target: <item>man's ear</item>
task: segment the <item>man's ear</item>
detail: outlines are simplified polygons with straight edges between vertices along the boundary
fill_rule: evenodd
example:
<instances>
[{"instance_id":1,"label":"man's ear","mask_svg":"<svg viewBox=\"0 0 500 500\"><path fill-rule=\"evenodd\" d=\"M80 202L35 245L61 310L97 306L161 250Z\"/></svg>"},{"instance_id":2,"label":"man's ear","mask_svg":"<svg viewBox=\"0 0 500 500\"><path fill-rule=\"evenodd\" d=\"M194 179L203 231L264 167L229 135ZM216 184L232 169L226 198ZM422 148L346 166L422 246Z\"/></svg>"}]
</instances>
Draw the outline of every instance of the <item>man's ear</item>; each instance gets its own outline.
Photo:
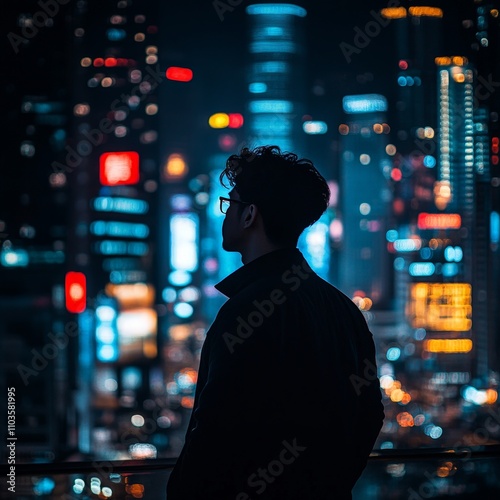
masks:
<instances>
[{"instance_id":1,"label":"man's ear","mask_svg":"<svg viewBox=\"0 0 500 500\"><path fill-rule=\"evenodd\" d=\"M258 215L258 208L253 204L248 205L250 206L245 207L245 215L243 221L244 228L246 228L250 227L255 224L256 219Z\"/></svg>"}]
</instances>

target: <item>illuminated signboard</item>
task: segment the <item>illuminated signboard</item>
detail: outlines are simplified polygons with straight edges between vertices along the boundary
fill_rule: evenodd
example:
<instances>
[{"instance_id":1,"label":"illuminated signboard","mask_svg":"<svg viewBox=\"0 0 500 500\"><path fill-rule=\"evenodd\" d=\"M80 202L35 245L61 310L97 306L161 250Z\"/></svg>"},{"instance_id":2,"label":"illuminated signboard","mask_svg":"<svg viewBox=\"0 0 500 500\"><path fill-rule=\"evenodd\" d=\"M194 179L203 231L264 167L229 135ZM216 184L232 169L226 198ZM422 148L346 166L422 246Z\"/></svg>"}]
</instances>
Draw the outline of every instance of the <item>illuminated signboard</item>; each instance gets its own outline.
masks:
<instances>
[{"instance_id":1,"label":"illuminated signboard","mask_svg":"<svg viewBox=\"0 0 500 500\"><path fill-rule=\"evenodd\" d=\"M464 338L462 339L429 339L424 341L424 350L428 352L439 353L467 353L471 351L473 346L472 340Z\"/></svg>"},{"instance_id":2,"label":"illuminated signboard","mask_svg":"<svg viewBox=\"0 0 500 500\"><path fill-rule=\"evenodd\" d=\"M135 184L139 183L139 153L132 151L124 152L111 152L103 153L100 157L100 181L102 185L109 186Z\"/></svg>"},{"instance_id":3,"label":"illuminated signboard","mask_svg":"<svg viewBox=\"0 0 500 500\"><path fill-rule=\"evenodd\" d=\"M458 214L449 214L443 213L437 214L423 213L418 214L418 225L419 229L459 229L461 226L461 216Z\"/></svg>"},{"instance_id":4,"label":"illuminated signboard","mask_svg":"<svg viewBox=\"0 0 500 500\"><path fill-rule=\"evenodd\" d=\"M80 313L86 310L86 276L81 272L70 271L66 273L65 280L65 299L68 312L73 313Z\"/></svg>"},{"instance_id":5,"label":"illuminated signboard","mask_svg":"<svg viewBox=\"0 0 500 500\"><path fill-rule=\"evenodd\" d=\"M169 67L166 71L166 78L170 80L184 82L190 82L193 78L193 72L190 68L176 67Z\"/></svg>"},{"instance_id":6,"label":"illuminated signboard","mask_svg":"<svg viewBox=\"0 0 500 500\"><path fill-rule=\"evenodd\" d=\"M155 296L155 289L152 285L144 283L116 284L108 283L105 288L107 295L116 298L122 310L137 307L149 307L153 305Z\"/></svg>"},{"instance_id":7,"label":"illuminated signboard","mask_svg":"<svg viewBox=\"0 0 500 500\"><path fill-rule=\"evenodd\" d=\"M362 95L351 95L343 97L343 108L346 113L351 114L387 111L387 101L384 96L377 94L366 94Z\"/></svg>"},{"instance_id":8,"label":"illuminated signboard","mask_svg":"<svg viewBox=\"0 0 500 500\"><path fill-rule=\"evenodd\" d=\"M414 283L411 288L411 294L407 309L407 316L413 328L423 328L434 331L470 331L472 324L471 317L472 313L471 298L471 285L466 283Z\"/></svg>"},{"instance_id":9,"label":"illuminated signboard","mask_svg":"<svg viewBox=\"0 0 500 500\"><path fill-rule=\"evenodd\" d=\"M134 308L119 312L117 319L117 329L119 341L120 355L120 361L127 362L147 358L154 359L157 355L157 331L158 327L157 320L157 313L153 308L147 307L145 308Z\"/></svg>"},{"instance_id":10,"label":"illuminated signboard","mask_svg":"<svg viewBox=\"0 0 500 500\"><path fill-rule=\"evenodd\" d=\"M198 216L193 213L187 213L185 214L175 214L171 216L170 223L171 248L170 255L170 262L172 269L191 272L195 271L198 267L197 241L198 227Z\"/></svg>"}]
</instances>

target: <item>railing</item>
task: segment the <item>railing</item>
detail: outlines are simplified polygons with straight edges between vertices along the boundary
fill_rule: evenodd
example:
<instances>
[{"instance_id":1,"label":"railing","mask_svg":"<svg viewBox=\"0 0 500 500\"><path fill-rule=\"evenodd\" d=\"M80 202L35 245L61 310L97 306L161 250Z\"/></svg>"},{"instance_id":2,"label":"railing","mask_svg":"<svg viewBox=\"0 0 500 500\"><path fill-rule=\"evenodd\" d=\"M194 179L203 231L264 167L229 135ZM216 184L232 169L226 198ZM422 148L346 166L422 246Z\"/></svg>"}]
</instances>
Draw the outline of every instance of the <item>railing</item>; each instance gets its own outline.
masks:
<instances>
[{"instance_id":1,"label":"railing","mask_svg":"<svg viewBox=\"0 0 500 500\"><path fill-rule=\"evenodd\" d=\"M367 467L353 490L353 500L391 500L464 499L500 500L500 445L489 445L482 447L451 449L391 450L378 450L371 454ZM165 486L176 459L159 459L110 461L102 460L78 462L15 464L15 476L9 476L10 465L1 464L0 498L75 500L111 498L111 500L140 498L146 500L165 499ZM15 491L8 489L13 483Z\"/></svg>"}]
</instances>

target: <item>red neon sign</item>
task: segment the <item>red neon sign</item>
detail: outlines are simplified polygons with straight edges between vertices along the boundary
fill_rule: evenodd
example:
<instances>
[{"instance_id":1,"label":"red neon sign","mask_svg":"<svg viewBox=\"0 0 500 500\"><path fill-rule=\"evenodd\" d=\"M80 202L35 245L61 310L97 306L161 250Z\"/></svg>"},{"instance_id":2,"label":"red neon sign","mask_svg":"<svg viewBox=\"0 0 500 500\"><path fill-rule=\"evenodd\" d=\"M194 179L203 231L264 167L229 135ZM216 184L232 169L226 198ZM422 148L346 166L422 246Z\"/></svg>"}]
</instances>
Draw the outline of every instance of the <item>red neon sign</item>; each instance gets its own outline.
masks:
<instances>
[{"instance_id":1,"label":"red neon sign","mask_svg":"<svg viewBox=\"0 0 500 500\"><path fill-rule=\"evenodd\" d=\"M420 213L418 217L418 229L459 229L461 226L461 216L458 214L446 214L444 213L440 214Z\"/></svg>"},{"instance_id":2,"label":"red neon sign","mask_svg":"<svg viewBox=\"0 0 500 500\"><path fill-rule=\"evenodd\" d=\"M103 153L100 157L100 181L102 185L108 186L134 184L139 183L139 154L134 151L127 151L125 152L113 152Z\"/></svg>"},{"instance_id":3,"label":"red neon sign","mask_svg":"<svg viewBox=\"0 0 500 500\"><path fill-rule=\"evenodd\" d=\"M73 313L82 313L86 308L86 276L81 272L76 272L72 271L65 274L65 301L68 312Z\"/></svg>"},{"instance_id":4,"label":"red neon sign","mask_svg":"<svg viewBox=\"0 0 500 500\"><path fill-rule=\"evenodd\" d=\"M174 67L169 67L166 71L166 78L170 80L176 81L187 82L192 80L193 76L193 72L190 68Z\"/></svg>"}]
</instances>

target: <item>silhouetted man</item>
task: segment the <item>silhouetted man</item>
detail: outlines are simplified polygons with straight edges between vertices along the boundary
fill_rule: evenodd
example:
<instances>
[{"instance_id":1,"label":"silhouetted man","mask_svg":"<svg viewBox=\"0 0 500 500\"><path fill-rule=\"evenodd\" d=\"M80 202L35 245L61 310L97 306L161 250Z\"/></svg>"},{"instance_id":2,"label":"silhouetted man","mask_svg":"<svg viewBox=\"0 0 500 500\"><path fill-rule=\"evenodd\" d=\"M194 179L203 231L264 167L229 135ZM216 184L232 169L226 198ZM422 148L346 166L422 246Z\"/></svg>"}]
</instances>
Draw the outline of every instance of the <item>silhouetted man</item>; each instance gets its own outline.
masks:
<instances>
[{"instance_id":1,"label":"silhouetted man","mask_svg":"<svg viewBox=\"0 0 500 500\"><path fill-rule=\"evenodd\" d=\"M330 192L327 183L309 159L299 159L294 153L282 153L277 146L264 146L251 150L244 148L239 155L230 156L220 178L222 185L226 177L232 188L228 198L221 197L221 209L225 216L222 229L224 250L241 253L243 266L215 286L228 298L208 331L202 350L193 411L182 451L167 485L167 500L229 499L234 500L263 499L297 500L350 499L352 488L364 469L382 425L384 417L372 335L360 310L346 295L314 273L297 247L298 238L305 228L317 221L328 206Z\"/></svg>"}]
</instances>

